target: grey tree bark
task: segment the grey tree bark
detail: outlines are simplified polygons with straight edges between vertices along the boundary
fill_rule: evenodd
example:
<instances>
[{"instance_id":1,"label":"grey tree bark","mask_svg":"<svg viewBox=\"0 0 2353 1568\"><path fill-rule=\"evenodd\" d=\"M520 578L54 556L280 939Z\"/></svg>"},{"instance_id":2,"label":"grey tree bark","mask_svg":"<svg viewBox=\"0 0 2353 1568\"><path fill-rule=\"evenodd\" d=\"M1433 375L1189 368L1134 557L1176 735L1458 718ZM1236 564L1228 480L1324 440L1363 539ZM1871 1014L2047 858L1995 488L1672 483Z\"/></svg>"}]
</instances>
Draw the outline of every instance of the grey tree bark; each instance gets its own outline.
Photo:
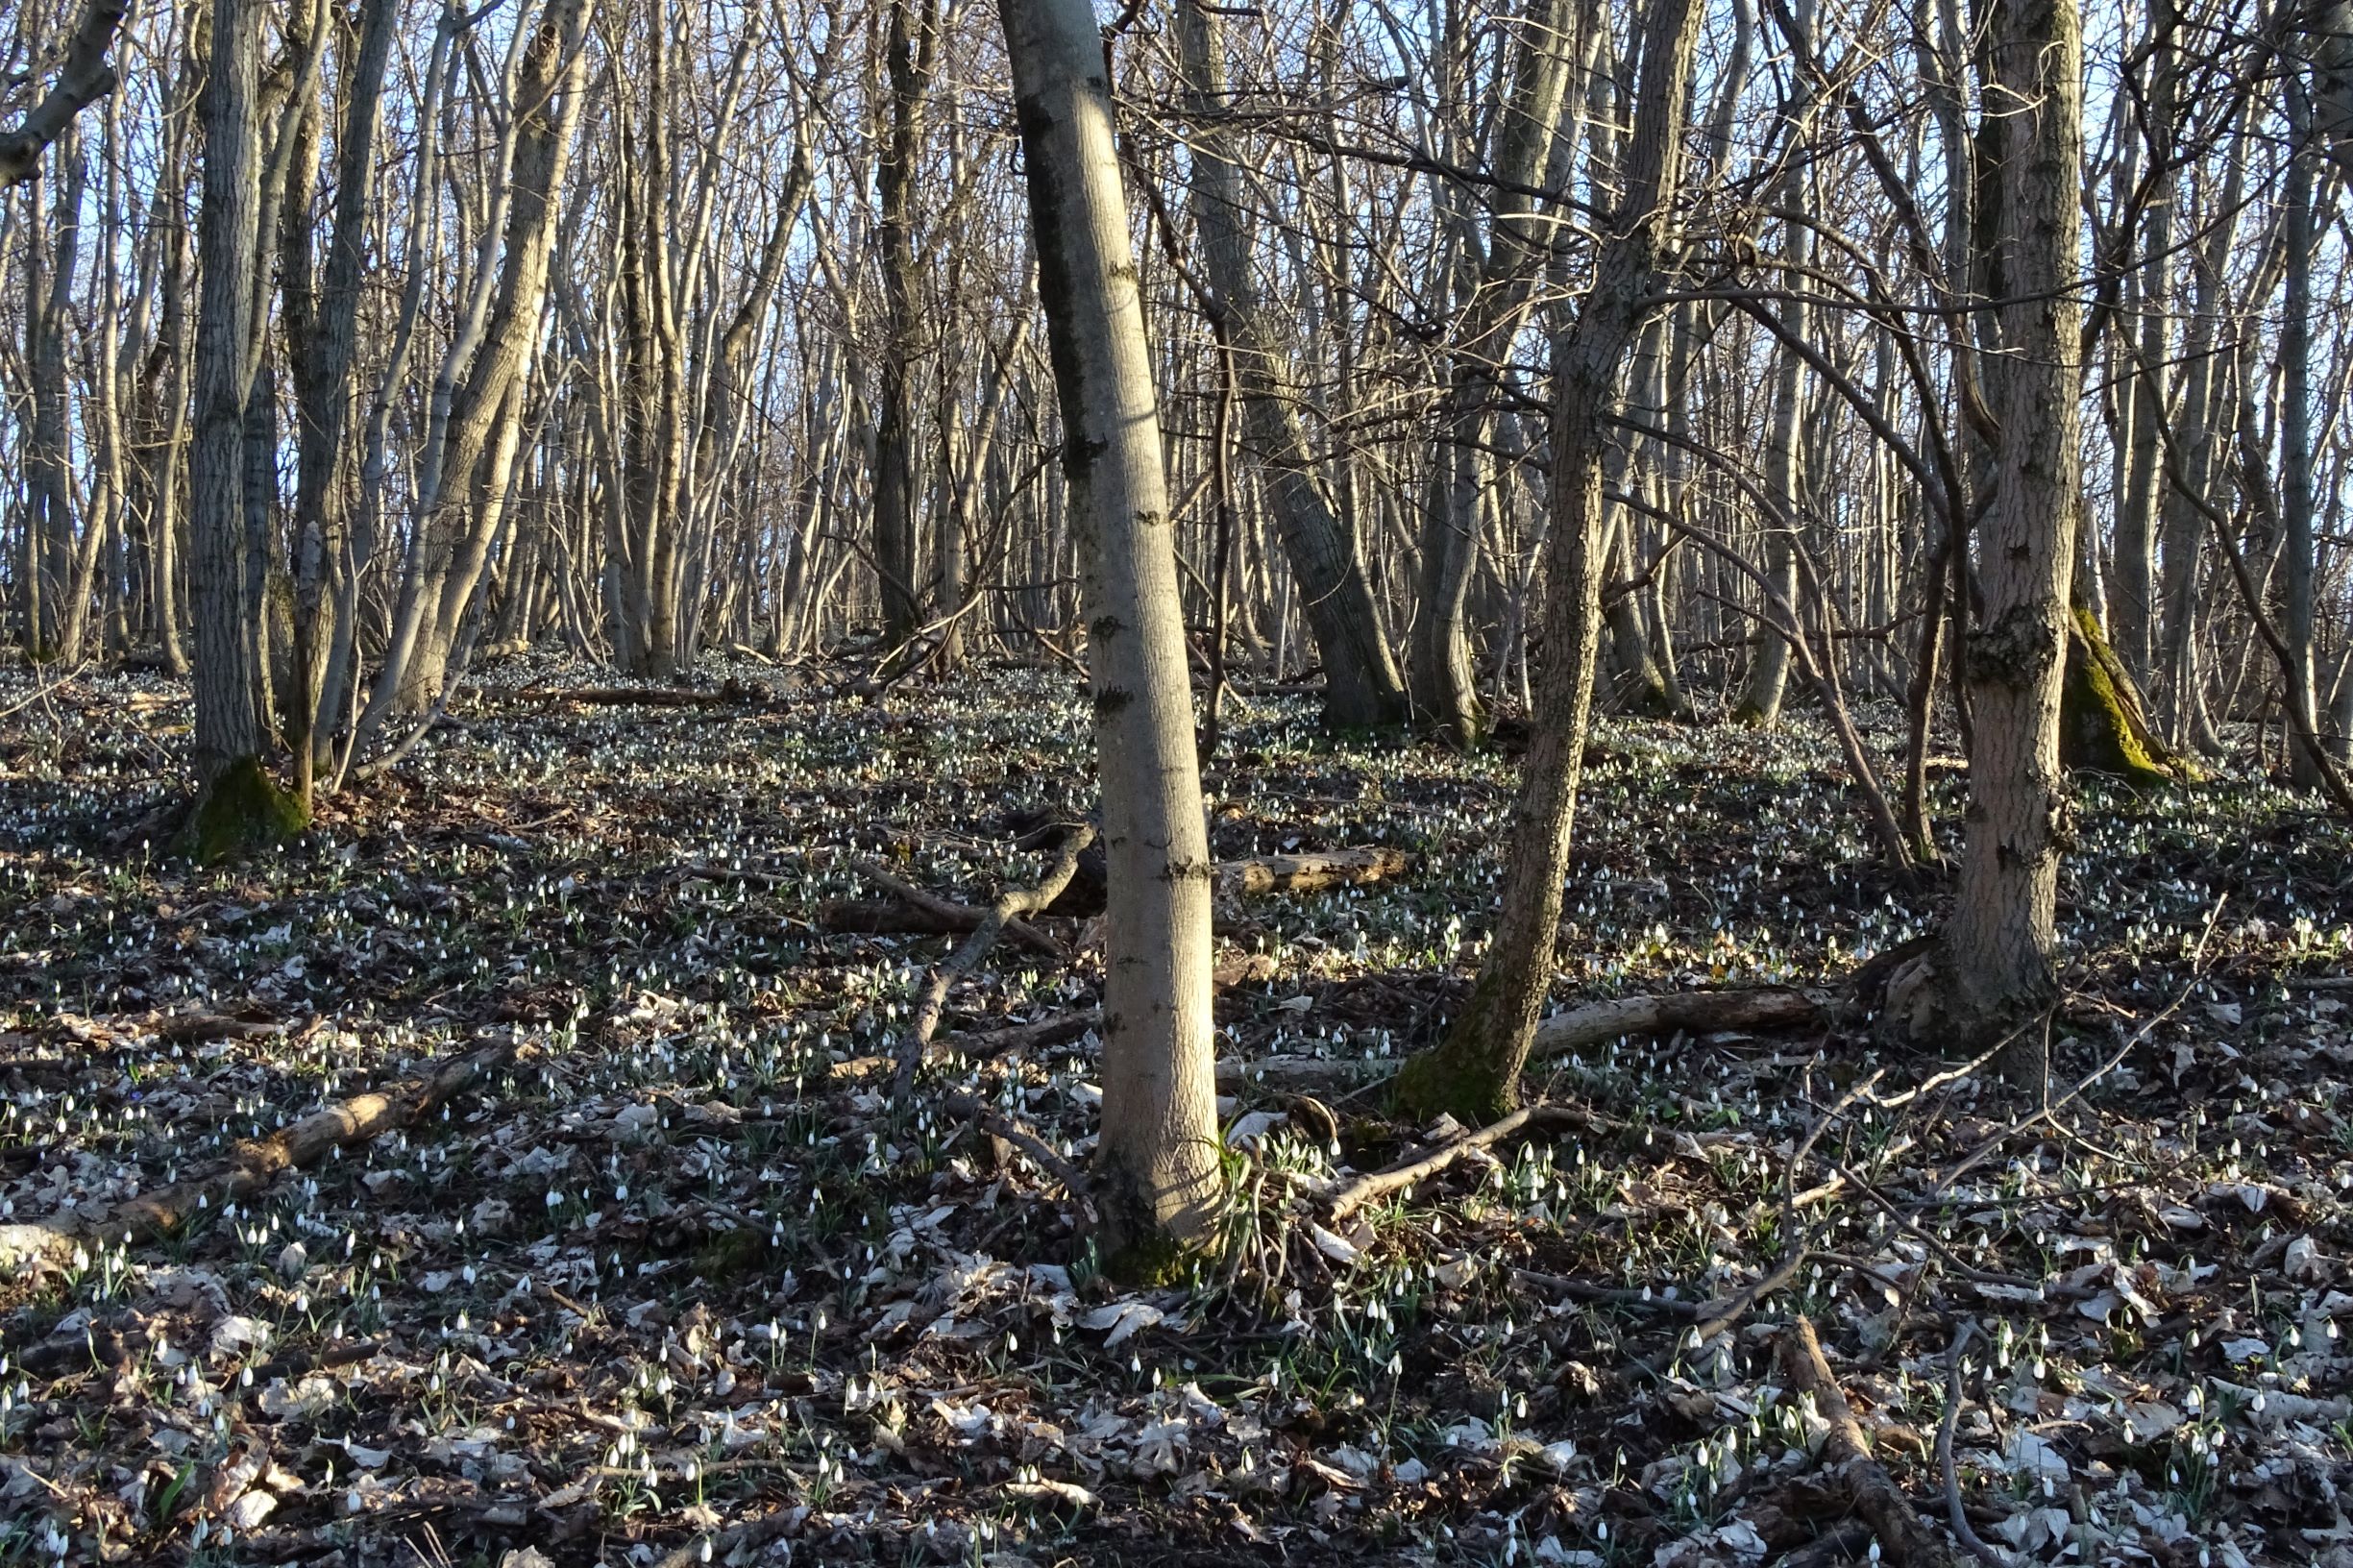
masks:
<instances>
[{"instance_id":1,"label":"grey tree bark","mask_svg":"<svg viewBox=\"0 0 2353 1568\"><path fill-rule=\"evenodd\" d=\"M1097 1161L1104 1248L1115 1268L1131 1276L1166 1277L1212 1237L1221 1202L1213 1083L1210 862L1201 802L1186 649L1151 364L1121 183L1104 44L1087 0L1000 0L1026 169L1040 282L1064 431L1064 467L1079 538L1107 862L1104 1096Z\"/></svg>"},{"instance_id":2,"label":"grey tree bark","mask_svg":"<svg viewBox=\"0 0 2353 1568\"><path fill-rule=\"evenodd\" d=\"M1669 226L1681 184L1683 124L1702 10L1699 0L1659 0L1644 13L1641 79L1630 139L1624 158L1624 197L1611 218L1585 303L1554 353L1552 532L1544 619L1547 653L1539 679L1522 783L1513 813L1511 857L1489 950L1472 994L1441 1045L1409 1061L1397 1079L1401 1105L1419 1116L1447 1112L1473 1125L1492 1120L1517 1104L1519 1080L1550 986L1603 621L1600 599L1607 541L1604 475L1609 414L1624 361L1651 310L1662 276L1672 265Z\"/></svg>"},{"instance_id":3,"label":"grey tree bark","mask_svg":"<svg viewBox=\"0 0 2353 1568\"><path fill-rule=\"evenodd\" d=\"M2000 352L1979 369L1998 433L1978 557L1983 614L1964 644L1965 673L1974 723L1965 849L1953 907L1935 950L1891 982L1888 1013L1916 1037L1946 1048L1999 1039L2055 997L2055 896L2071 805L2057 749L2080 480L2081 306L2073 291L2081 233L2078 182L2082 159L2082 35L2077 0L1994 0L1981 40L1976 269ZM2039 1090L2043 1066L2040 1030L2018 1029L2008 1067Z\"/></svg>"}]
</instances>

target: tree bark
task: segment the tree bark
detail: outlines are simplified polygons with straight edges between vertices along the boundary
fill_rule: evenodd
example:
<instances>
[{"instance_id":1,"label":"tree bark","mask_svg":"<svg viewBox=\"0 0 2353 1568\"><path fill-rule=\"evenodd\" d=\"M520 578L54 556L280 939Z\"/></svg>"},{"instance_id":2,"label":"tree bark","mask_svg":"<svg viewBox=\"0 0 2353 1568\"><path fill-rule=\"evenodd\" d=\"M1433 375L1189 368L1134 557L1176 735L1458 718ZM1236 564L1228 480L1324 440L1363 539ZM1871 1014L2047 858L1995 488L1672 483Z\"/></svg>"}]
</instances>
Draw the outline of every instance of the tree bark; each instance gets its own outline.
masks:
<instances>
[{"instance_id":1,"label":"tree bark","mask_svg":"<svg viewBox=\"0 0 2353 1568\"><path fill-rule=\"evenodd\" d=\"M2074 293L2081 228L2078 182L2082 159L2081 28L2076 0L1996 0L1983 37L1977 268L2002 353L1980 367L1998 434L1993 454L1993 487L1978 560L1984 612L1964 645L1965 675L1974 723L1965 850L1952 911L1936 949L1891 983L1888 1009L1914 1037L1947 1049L1982 1043L2017 1029L2009 1071L2041 1089L2040 1031L2016 1027L2056 997L2054 917L2058 868L2071 810L2057 749L2080 488L2081 306Z\"/></svg>"},{"instance_id":2,"label":"tree bark","mask_svg":"<svg viewBox=\"0 0 2353 1568\"><path fill-rule=\"evenodd\" d=\"M1262 476L1278 536L1304 595L1305 618L1325 669L1324 721L1335 726L1384 726L1403 723L1408 713L1404 685L1382 628L1354 520L1342 516L1321 482L1298 410L1299 396L1284 367L1288 355L1278 340L1252 270L1251 228L1242 207L1239 156L1224 121L1231 114L1221 18L1197 0L1180 0L1178 27L1185 75L1185 109L1191 125L1189 207L1202 245L1204 271L1220 311L1243 414L1243 448Z\"/></svg>"},{"instance_id":3,"label":"tree bark","mask_svg":"<svg viewBox=\"0 0 2353 1568\"><path fill-rule=\"evenodd\" d=\"M1097 1161L1104 1251L1114 1268L1135 1278L1169 1278L1211 1238L1221 1202L1213 1086L1209 858L1201 802L1186 652L1151 363L1119 171L1104 44L1087 0L1001 0L1064 438L1064 468L1079 536L1107 856L1104 1102Z\"/></svg>"},{"instance_id":4,"label":"tree bark","mask_svg":"<svg viewBox=\"0 0 2353 1568\"><path fill-rule=\"evenodd\" d=\"M1552 980L1562 893L1599 649L1600 594L1607 542L1604 476L1607 421L1622 365L1649 312L1667 266L1667 226L1680 184L1682 124L1702 11L1698 0L1662 0L1648 11L1642 46L1642 80L1625 168L1625 195L1596 264L1593 285L1572 330L1556 345L1549 583L1545 613L1546 657L1531 720L1534 731L1513 816L1512 856L1487 958L1467 1005L1439 1046L1409 1061L1398 1078L1399 1102L1417 1117L1447 1112L1470 1126L1489 1124L1517 1105L1518 1083Z\"/></svg>"}]
</instances>

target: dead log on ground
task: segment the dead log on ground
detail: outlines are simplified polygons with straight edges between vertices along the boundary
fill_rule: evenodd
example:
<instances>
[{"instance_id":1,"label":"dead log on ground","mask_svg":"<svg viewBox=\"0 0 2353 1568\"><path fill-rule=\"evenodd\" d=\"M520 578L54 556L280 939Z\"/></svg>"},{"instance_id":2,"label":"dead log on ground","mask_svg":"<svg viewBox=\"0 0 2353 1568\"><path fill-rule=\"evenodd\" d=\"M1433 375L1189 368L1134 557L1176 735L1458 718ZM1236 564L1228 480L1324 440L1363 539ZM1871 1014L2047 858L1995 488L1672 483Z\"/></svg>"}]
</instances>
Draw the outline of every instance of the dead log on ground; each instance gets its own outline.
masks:
<instances>
[{"instance_id":1,"label":"dead log on ground","mask_svg":"<svg viewBox=\"0 0 2353 1568\"><path fill-rule=\"evenodd\" d=\"M817 922L822 930L928 934L967 934L976 931L989 918L989 911L947 899L904 880L873 861L860 861L855 869L893 896L880 902L834 901L821 906ZM1063 945L1022 919L1005 921L1005 934L1033 949L1059 960L1069 957Z\"/></svg>"},{"instance_id":2,"label":"dead log on ground","mask_svg":"<svg viewBox=\"0 0 2353 1568\"><path fill-rule=\"evenodd\" d=\"M336 1148L360 1145L420 1120L512 1060L516 1047L512 1036L455 1057L418 1078L405 1079L322 1109L266 1138L238 1143L219 1169L122 1202L96 1219L84 1219L71 1231L53 1226L24 1225L0 1228L0 1258L27 1257L36 1264L59 1261L84 1234L104 1244L151 1241L173 1234L194 1215L259 1193L284 1173L313 1164Z\"/></svg>"},{"instance_id":3,"label":"dead log on ground","mask_svg":"<svg viewBox=\"0 0 2353 1568\"><path fill-rule=\"evenodd\" d=\"M667 708L704 708L729 706L765 706L773 701L773 695L753 683L731 679L715 688L644 687L578 687L532 693L538 699L550 703L569 703L592 706L638 706Z\"/></svg>"},{"instance_id":4,"label":"dead log on ground","mask_svg":"<svg viewBox=\"0 0 2353 1568\"><path fill-rule=\"evenodd\" d=\"M1920 1516L1910 1500L1871 1454L1869 1442L1826 1360L1811 1322L1798 1316L1781 1332L1777 1346L1778 1360L1793 1391L1811 1394L1817 1411L1830 1423L1821 1455L1826 1466L1848 1489L1857 1514L1869 1523L1887 1559L1899 1568L1959 1568L1955 1554Z\"/></svg>"},{"instance_id":5,"label":"dead log on ground","mask_svg":"<svg viewBox=\"0 0 2353 1568\"><path fill-rule=\"evenodd\" d=\"M1218 863L1214 869L1214 885L1223 897L1256 896L1278 893L1303 893L1371 884L1396 877L1411 865L1411 857L1402 850L1381 846L1329 852L1261 857Z\"/></svg>"},{"instance_id":6,"label":"dead log on ground","mask_svg":"<svg viewBox=\"0 0 2353 1568\"><path fill-rule=\"evenodd\" d=\"M1753 989L1628 996L1582 1004L1542 1019L1537 1026L1530 1060L1544 1059L1625 1036L1656 1036L1681 1032L1700 1034L1737 1030L1782 1030L1808 1026L1821 1021L1821 1008L1800 992L1777 989Z\"/></svg>"}]
</instances>

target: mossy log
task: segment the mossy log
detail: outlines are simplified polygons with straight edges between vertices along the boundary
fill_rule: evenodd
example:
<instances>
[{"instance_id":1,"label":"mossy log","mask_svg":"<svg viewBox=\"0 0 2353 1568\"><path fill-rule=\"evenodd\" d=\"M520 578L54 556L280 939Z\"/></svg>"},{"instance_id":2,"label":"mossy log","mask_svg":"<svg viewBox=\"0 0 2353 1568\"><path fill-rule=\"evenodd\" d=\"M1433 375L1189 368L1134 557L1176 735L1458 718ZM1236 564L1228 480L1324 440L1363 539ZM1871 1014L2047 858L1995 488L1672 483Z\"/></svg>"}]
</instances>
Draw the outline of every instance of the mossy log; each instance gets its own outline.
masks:
<instances>
[{"instance_id":1,"label":"mossy log","mask_svg":"<svg viewBox=\"0 0 2353 1568\"><path fill-rule=\"evenodd\" d=\"M2140 789L2195 780L2199 776L2194 763L2166 745L2150 728L2139 691L2087 606L2077 605L2071 610L2061 710L2061 757L2070 769L2118 776Z\"/></svg>"}]
</instances>

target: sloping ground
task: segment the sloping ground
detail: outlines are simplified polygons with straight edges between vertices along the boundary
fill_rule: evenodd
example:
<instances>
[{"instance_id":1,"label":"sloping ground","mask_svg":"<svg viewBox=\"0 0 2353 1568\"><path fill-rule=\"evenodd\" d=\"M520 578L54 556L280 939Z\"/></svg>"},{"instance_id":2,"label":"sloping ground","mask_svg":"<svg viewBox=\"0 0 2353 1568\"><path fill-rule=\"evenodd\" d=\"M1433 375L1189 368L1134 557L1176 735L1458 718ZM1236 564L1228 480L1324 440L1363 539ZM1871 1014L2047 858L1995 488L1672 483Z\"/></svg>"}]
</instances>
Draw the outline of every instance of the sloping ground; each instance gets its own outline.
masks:
<instances>
[{"instance_id":1,"label":"sloping ground","mask_svg":"<svg viewBox=\"0 0 2353 1568\"><path fill-rule=\"evenodd\" d=\"M532 665L492 676L401 770L322 812L314 838L267 862L201 874L105 841L150 807L186 715L176 691L98 678L0 691L0 1219L18 1245L0 1304L0 1560L245 1563L934 1562L1817 1563L1865 1552L1844 1491L1818 1469L1819 1403L1787 1392L1774 1350L1791 1314L1806 1313L1878 1459L1940 1521L1949 1506L1934 1451L1948 1416L1964 1515L1998 1554L2067 1562L2349 1561L2347 1290L2348 838L2294 798L2243 779L2170 796L2089 795L2062 913L2074 960L2053 1046L2072 1100L2040 1122L1952 1065L1875 1056L1855 1017L1803 1036L1622 1041L1557 1065L1548 1095L1586 1113L1326 1226L1330 1187L1443 1137L1382 1121L1377 1091L1297 1098L1266 1058L1344 1057L1371 1074L1428 1037L1475 964L1510 793L1508 761L1321 742L1299 699L1251 700L1212 787L1220 856L1387 844L1418 857L1396 884L1256 903L1229 941L1221 1052L1248 1070L1234 1104L1234 1245L1193 1289L1124 1295L1090 1271L1066 1193L1015 1147L942 1109L951 1090L980 1095L1083 1162L1095 1095L1090 1037L927 1068L909 1106L889 1100L892 1048L943 939L821 933L822 902L864 895L857 859L972 902L1040 870L1005 823L1087 803L1085 710L1065 677L1021 671L869 701L817 683L740 703L653 709L550 699L579 674ZM1779 736L1635 723L1605 729L1582 817L1560 1000L1701 986L1835 982L1932 917L1877 876L1829 746L1802 723ZM467 1050L512 1043L511 1063L440 1111L133 1247L87 1228L130 1197L214 1167L240 1141ZM948 1037L1091 1006L1097 967L1005 946L949 999ZM54 1268L26 1250L79 1230Z\"/></svg>"}]
</instances>

